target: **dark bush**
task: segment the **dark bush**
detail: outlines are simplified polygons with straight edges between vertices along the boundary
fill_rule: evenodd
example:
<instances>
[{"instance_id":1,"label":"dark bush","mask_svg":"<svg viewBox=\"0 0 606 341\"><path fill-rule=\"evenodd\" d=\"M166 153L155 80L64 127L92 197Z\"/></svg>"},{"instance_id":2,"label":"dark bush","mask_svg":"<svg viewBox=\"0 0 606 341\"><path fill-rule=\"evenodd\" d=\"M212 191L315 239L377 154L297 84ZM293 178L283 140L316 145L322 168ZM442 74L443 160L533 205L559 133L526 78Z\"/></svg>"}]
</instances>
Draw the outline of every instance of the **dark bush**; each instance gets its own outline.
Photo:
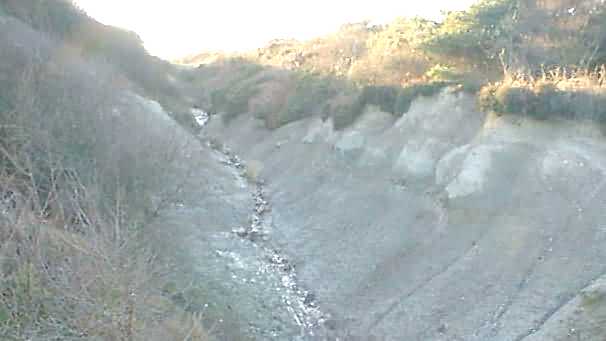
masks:
<instances>
[{"instance_id":1,"label":"dark bush","mask_svg":"<svg viewBox=\"0 0 606 341\"><path fill-rule=\"evenodd\" d=\"M343 129L354 123L359 116L363 113L364 109L364 105L361 98L360 94L355 94L349 101L331 106L330 110L333 119L334 129L339 130Z\"/></svg>"},{"instance_id":2,"label":"dark bush","mask_svg":"<svg viewBox=\"0 0 606 341\"><path fill-rule=\"evenodd\" d=\"M571 115L570 100L570 94L558 90L554 84L548 83L541 83L543 84L536 85L534 89L534 104L532 108L532 112L528 111L529 114L533 114L537 118L545 119L550 115L555 115L564 117Z\"/></svg>"},{"instance_id":3,"label":"dark bush","mask_svg":"<svg viewBox=\"0 0 606 341\"><path fill-rule=\"evenodd\" d=\"M328 108L327 104L330 99L338 94L337 86L331 80L320 76L304 75L299 78L296 82L296 88L287 99L285 107L278 115L277 123L279 126L314 115L321 114Z\"/></svg>"},{"instance_id":4,"label":"dark bush","mask_svg":"<svg viewBox=\"0 0 606 341\"><path fill-rule=\"evenodd\" d=\"M534 93L529 88L514 86L500 86L495 93L496 100L500 103L501 107L505 113L531 113L535 111L534 105L535 97Z\"/></svg>"},{"instance_id":5,"label":"dark bush","mask_svg":"<svg viewBox=\"0 0 606 341\"><path fill-rule=\"evenodd\" d=\"M227 122L241 114L249 112L249 100L258 93L258 89L254 85L242 84L241 85L233 88L225 88L213 90L210 95L211 103L211 110L215 112L223 113L223 119Z\"/></svg>"},{"instance_id":6,"label":"dark bush","mask_svg":"<svg viewBox=\"0 0 606 341\"><path fill-rule=\"evenodd\" d=\"M399 88L394 86L365 86L362 90L361 96L361 100L363 104L370 105L378 105L383 112L393 113L398 93Z\"/></svg>"},{"instance_id":7,"label":"dark bush","mask_svg":"<svg viewBox=\"0 0 606 341\"><path fill-rule=\"evenodd\" d=\"M413 87L407 87L400 90L396 99L393 112L395 116L400 116L404 114L409 111L411 105L416 95Z\"/></svg>"},{"instance_id":8,"label":"dark bush","mask_svg":"<svg viewBox=\"0 0 606 341\"><path fill-rule=\"evenodd\" d=\"M422 84L414 84L403 88L399 90L397 96L392 113L397 116L400 116L404 114L409 110L411 105L415 98L419 96L424 96L428 97L433 96L439 93L444 87L448 86L449 83L445 82L432 82L434 83Z\"/></svg>"},{"instance_id":9,"label":"dark bush","mask_svg":"<svg viewBox=\"0 0 606 341\"><path fill-rule=\"evenodd\" d=\"M486 86L481 89L478 99L479 105L482 110L505 114L523 114L541 120L552 118L576 119L591 120L599 122L606 122L606 97L596 75L587 74L581 77L572 78L542 79L538 81L524 79L514 80L510 79L500 83Z\"/></svg>"}]
</instances>

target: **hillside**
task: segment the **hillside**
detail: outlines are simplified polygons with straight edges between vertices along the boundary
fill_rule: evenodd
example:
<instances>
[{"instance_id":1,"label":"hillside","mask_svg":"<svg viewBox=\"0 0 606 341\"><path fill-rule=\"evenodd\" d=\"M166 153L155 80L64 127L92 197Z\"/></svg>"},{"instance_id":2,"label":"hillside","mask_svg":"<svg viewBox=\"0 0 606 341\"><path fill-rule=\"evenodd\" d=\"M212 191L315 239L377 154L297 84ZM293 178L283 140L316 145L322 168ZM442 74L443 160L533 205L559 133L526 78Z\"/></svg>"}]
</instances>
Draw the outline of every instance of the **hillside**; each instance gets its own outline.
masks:
<instances>
[{"instance_id":1,"label":"hillside","mask_svg":"<svg viewBox=\"0 0 606 341\"><path fill-rule=\"evenodd\" d=\"M191 270L193 258L181 244L199 229L173 219L165 221L181 198L184 178L198 195L196 205L211 205L211 196L220 194L193 179L221 178L223 167L206 164L213 156L188 132L194 119L178 88L179 71L171 65L148 55L134 34L99 24L64 0L20 1L2 0L0 6L0 228L0 339L9 340L209 340L206 326L224 317L224 313L202 315L190 306L201 295L183 291L197 275ZM169 222L182 226L167 237L164 228ZM226 179L224 191L235 190ZM233 327L230 335L239 335ZM188 110L172 111L180 107Z\"/></svg>"}]
</instances>

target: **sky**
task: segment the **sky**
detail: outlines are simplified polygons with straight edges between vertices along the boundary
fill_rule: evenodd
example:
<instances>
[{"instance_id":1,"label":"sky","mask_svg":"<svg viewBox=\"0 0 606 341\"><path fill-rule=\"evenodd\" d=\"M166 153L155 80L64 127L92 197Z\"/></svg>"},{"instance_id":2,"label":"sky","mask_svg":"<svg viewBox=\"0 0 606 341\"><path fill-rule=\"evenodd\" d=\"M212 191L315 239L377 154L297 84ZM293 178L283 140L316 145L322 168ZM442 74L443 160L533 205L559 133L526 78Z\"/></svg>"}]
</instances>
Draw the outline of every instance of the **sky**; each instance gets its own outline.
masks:
<instances>
[{"instance_id":1,"label":"sky","mask_svg":"<svg viewBox=\"0 0 606 341\"><path fill-rule=\"evenodd\" d=\"M344 23L368 20L377 23L387 22L399 16L420 16L439 20L442 10L458 10L466 8L477 0L301 0L297 1L279 0L76 0L77 4L91 16L102 23L127 29L136 32L142 39L151 54L167 59L174 59L204 51L236 51L249 50L263 46L272 39L283 38L308 39L335 31Z\"/></svg>"}]
</instances>

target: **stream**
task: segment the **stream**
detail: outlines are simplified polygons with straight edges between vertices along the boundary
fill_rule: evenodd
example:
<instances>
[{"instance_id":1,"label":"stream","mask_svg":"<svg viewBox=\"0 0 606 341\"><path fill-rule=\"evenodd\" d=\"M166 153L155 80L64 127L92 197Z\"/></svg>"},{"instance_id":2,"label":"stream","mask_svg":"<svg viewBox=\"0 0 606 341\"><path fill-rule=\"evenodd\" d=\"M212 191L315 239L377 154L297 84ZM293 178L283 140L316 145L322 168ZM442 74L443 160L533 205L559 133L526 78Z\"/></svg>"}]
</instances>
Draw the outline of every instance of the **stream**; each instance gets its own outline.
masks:
<instances>
[{"instance_id":1,"label":"stream","mask_svg":"<svg viewBox=\"0 0 606 341\"><path fill-rule=\"evenodd\" d=\"M270 340L317 340L324 329L324 322L331 317L321 310L314 294L300 284L297 276L296 267L280 249L272 241L272 232L277 228L273 225L272 208L262 180L252 181L248 180L246 174L246 164L229 148L222 145L205 141L215 151L217 159L233 174L240 187L250 192L250 198L253 203L247 225L234 227L231 233L220 233L213 237L211 245L216 261L227 264L228 278L224 283L229 289L242 294L245 313L242 317L248 319L248 332L257 339ZM211 117L203 111L194 112L197 121L203 128ZM226 274L216 274L224 279ZM216 269L222 268L217 264ZM262 316L269 314L273 316Z\"/></svg>"}]
</instances>

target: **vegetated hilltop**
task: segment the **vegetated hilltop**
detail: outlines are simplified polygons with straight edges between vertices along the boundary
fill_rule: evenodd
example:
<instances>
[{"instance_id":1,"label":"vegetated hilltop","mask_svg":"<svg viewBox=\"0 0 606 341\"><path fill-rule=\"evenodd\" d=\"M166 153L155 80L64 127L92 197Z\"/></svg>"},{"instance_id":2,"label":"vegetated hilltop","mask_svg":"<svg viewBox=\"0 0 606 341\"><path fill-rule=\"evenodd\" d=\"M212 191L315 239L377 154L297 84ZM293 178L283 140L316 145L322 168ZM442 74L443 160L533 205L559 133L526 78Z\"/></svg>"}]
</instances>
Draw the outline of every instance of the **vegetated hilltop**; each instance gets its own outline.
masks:
<instances>
[{"instance_id":1,"label":"vegetated hilltop","mask_svg":"<svg viewBox=\"0 0 606 341\"><path fill-rule=\"evenodd\" d=\"M179 91L181 73L169 64L147 54L136 35L97 23L66 0L1 0L0 8L0 340L72 340L76 339L147 340L206 339L202 319L187 307L187 295L182 294L179 302L170 298L181 289L179 282L167 282L171 274L178 270L173 255L154 244L161 230L154 221L174 200L181 186L178 179L188 179L189 168L204 169L194 139L165 114L159 105L142 97L155 98L185 126L191 128L194 121Z\"/></svg>"},{"instance_id":2,"label":"vegetated hilltop","mask_svg":"<svg viewBox=\"0 0 606 341\"><path fill-rule=\"evenodd\" d=\"M491 89L503 88L494 102L500 102L513 86L511 97L517 97L519 86L512 83L512 78L543 79L542 84L551 83L556 89L559 80L587 76L606 61L606 31L604 6L600 1L574 0L482 0L465 11L451 12L439 23L417 18L413 19L401 18L387 25L371 25L367 22L345 25L334 34L304 42L292 40L276 40L254 52L226 55L206 53L186 58L179 62L200 66L193 83L206 90L200 97L201 105L210 111L226 113L228 118L247 112L264 119L268 127L274 128L313 114L332 117L338 129L349 125L362 113L367 105L379 106L381 110L399 116L407 111L411 100L420 95L430 95L447 85L459 85L461 89L473 93L489 83ZM502 113L502 107L495 106L488 108ZM557 90L569 93L569 88ZM517 100L522 103L527 100L523 97ZM487 90L483 94L496 94Z\"/></svg>"}]
</instances>

